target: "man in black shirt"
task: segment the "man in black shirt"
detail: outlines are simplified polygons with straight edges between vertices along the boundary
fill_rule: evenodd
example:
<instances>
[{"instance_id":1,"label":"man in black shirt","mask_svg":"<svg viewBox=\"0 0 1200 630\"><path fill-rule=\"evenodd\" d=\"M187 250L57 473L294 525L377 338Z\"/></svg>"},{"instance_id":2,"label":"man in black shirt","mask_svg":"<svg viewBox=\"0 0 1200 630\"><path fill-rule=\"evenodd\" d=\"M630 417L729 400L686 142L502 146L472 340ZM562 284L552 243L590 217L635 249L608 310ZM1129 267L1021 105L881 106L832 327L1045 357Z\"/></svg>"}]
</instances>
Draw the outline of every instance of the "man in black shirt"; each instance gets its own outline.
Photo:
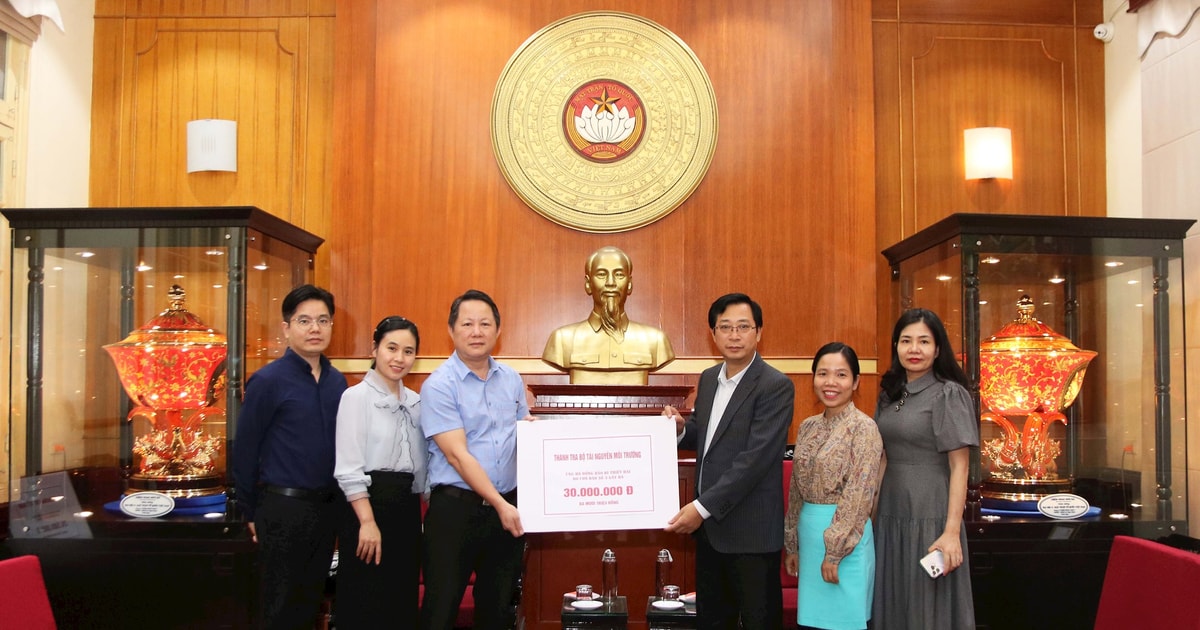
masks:
<instances>
[{"instance_id":1,"label":"man in black shirt","mask_svg":"<svg viewBox=\"0 0 1200 630\"><path fill-rule=\"evenodd\" d=\"M312 628L320 605L336 539L336 506L343 498L334 479L336 417L340 399L347 386L345 378L323 354L331 340L335 298L326 290L305 284L288 293L282 303L282 330L289 346L284 355L253 374L248 381L233 445L233 468L237 500L249 522L251 532L259 546L261 614L263 628Z\"/></svg>"}]
</instances>

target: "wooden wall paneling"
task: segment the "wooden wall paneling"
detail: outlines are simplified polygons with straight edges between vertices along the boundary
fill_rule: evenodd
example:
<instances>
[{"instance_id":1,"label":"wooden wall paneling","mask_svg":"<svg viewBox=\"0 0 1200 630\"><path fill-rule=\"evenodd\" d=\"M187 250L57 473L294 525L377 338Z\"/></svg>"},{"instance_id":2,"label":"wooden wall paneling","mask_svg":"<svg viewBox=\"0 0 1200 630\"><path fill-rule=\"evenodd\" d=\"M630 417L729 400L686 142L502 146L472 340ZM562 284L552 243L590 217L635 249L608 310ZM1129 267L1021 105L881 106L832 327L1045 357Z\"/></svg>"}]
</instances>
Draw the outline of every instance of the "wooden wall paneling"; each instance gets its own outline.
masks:
<instances>
[{"instance_id":1,"label":"wooden wall paneling","mask_svg":"<svg viewBox=\"0 0 1200 630\"><path fill-rule=\"evenodd\" d=\"M901 25L902 99L912 103L902 122L909 130L906 149L911 151L914 202L911 209L913 229L919 230L954 212L967 211L1020 213L1077 214L1077 204L1067 180L1077 132L1074 116L1073 52L1061 46L1065 29L1027 29L1019 34L1008 28L954 28L920 25ZM1013 180L964 180L962 131L970 127L999 126L1013 129Z\"/></svg>"},{"instance_id":2,"label":"wooden wall paneling","mask_svg":"<svg viewBox=\"0 0 1200 630\"><path fill-rule=\"evenodd\" d=\"M128 116L124 146L128 178L123 183L119 201L123 205L153 204L173 199L179 204L186 203L170 189L166 179L178 181L183 177L184 163L182 153L185 143L185 129L172 110L154 107L160 102L169 107L172 100L169 90L176 83L174 75L179 69L166 65L172 61L164 53L175 53L157 45L157 30L162 26L156 21L141 20L133 22L127 32L126 53L132 64L123 101ZM203 174L203 181L216 181L217 174Z\"/></svg>"},{"instance_id":3,"label":"wooden wall paneling","mask_svg":"<svg viewBox=\"0 0 1200 630\"><path fill-rule=\"evenodd\" d=\"M119 197L119 205L155 203L160 197L165 200L175 196L160 192L167 185L157 183L157 176L178 180L182 165L180 153L182 145L181 134L185 133L170 111L158 111L153 106L160 98L170 102L167 88L174 83L171 76L161 73L173 73L171 68L155 68L159 64L168 63L163 52L168 46L159 47L156 35L159 25L157 21L141 20L132 23L127 35L125 55L132 63L129 79L125 84L122 107L128 108L128 122L125 128L126 140L122 145L127 166ZM174 168L166 166L165 162L173 163Z\"/></svg>"},{"instance_id":4,"label":"wooden wall paneling","mask_svg":"<svg viewBox=\"0 0 1200 630\"><path fill-rule=\"evenodd\" d=\"M387 156L377 160L379 209L372 212L375 255L361 250L344 267L357 269L366 264L397 271L393 283L377 288L369 319L401 308L421 324L434 327L423 352L448 354L450 346L442 327L450 299L471 285L488 291L499 301L505 325L499 352L513 355L514 345L548 332L526 333L530 320L522 310L545 311L543 270L582 268L583 254L547 239L538 217L509 190L491 156L489 125L491 91L506 59L532 31L512 28L515 20L496 9L479 16L423 5L388 5L381 18L378 84L380 96L376 128L389 140L378 150ZM644 257L631 250L635 263L635 295L629 306L633 312L653 294L639 289ZM624 236L592 236L591 248L611 241L630 249ZM476 33L459 47L447 48L447 33ZM437 112L433 123L426 125L413 112ZM362 354L366 336L358 333L355 353ZM586 300L577 274L570 274L582 300ZM503 288L497 279L513 276L512 289ZM483 58L485 69L476 69Z\"/></svg>"},{"instance_id":5,"label":"wooden wall paneling","mask_svg":"<svg viewBox=\"0 0 1200 630\"><path fill-rule=\"evenodd\" d=\"M868 23L865 5L818 6L775 3L761 8L753 21L730 10L718 49L710 72L719 77L718 94L722 108L722 145L709 176L718 217L726 205L730 216L710 222L705 216L690 215L695 244L713 255L695 259L697 280L708 285L701 293L715 296L748 281L767 314L763 345L766 355L809 356L819 345L836 337L871 353L870 335L858 333L872 329L873 297L852 287L869 286L874 271L872 247L861 235L874 233L874 215L862 210L872 204L873 191L870 88L866 74L848 75L871 63L868 48L850 43L861 41ZM760 41L753 51L738 50L743 41ZM776 89L762 90L780 77L786 77Z\"/></svg>"},{"instance_id":6,"label":"wooden wall paneling","mask_svg":"<svg viewBox=\"0 0 1200 630\"><path fill-rule=\"evenodd\" d=\"M1015 21L989 15L984 3L955 3L952 8L942 0L877 0L873 3L876 81L878 183L880 247L884 247L941 217L936 214L918 219L913 187L930 192L931 181L917 182L924 172L946 180L947 190L933 193L947 197L941 202L955 211L984 211L1087 214L1102 214L1098 201L1103 195L1102 170L1095 171L1095 155L1104 151L1093 121L1104 114L1097 94L1102 93L1103 47L1080 33L1100 16L1099 2L1055 3L1069 7L1073 22L1059 26L1013 26ZM954 115L998 116L1019 114L1030 120L1030 129L1013 128L1017 144L1031 137L1036 145L1016 146L1019 171L1022 150L1037 160L1039 177L1054 152L1066 156L1060 202L1047 204L1044 199L1058 200L1059 194L1036 181L1032 186L1019 173L1012 184L980 186L976 183L964 194L956 178L961 176L961 129L942 129L932 140L919 136L940 123L936 116L952 110ZM1024 24L1061 24L1067 20L1019 3L998 10L1009 11L1018 7ZM1043 137L1042 129L1056 117L1040 110L1048 105L1061 110L1063 122L1056 147ZM933 51L935 42L960 41L959 60L943 63ZM1014 98L993 99L988 94L1014 92L993 87L994 82L1018 83ZM1028 39L1041 43L1043 59L1014 44ZM913 82L922 77L934 87L952 86L947 95ZM1052 64L1061 65L1061 81L1053 81ZM965 39L977 40L976 50L966 50ZM1020 57L1005 56L1005 48L1022 52ZM913 109L919 105L934 112L926 116ZM892 158L898 159L899 182L890 179L898 169ZM1031 203L1028 198L1035 193L1046 195ZM953 166L958 172L951 177L945 166ZM894 120L891 111L898 106L901 114ZM962 24L967 14L976 25ZM928 164L928 159L941 159L942 163ZM924 160L917 160L918 145ZM900 219L889 215L899 211Z\"/></svg>"},{"instance_id":7,"label":"wooden wall paneling","mask_svg":"<svg viewBox=\"0 0 1200 630\"><path fill-rule=\"evenodd\" d=\"M722 29L712 31L714 52L708 66L716 84L722 119L721 142L706 184L712 194L704 197L712 206L686 216L696 251L686 272L695 278L696 294L714 297L731 290L744 290L763 303L766 322L762 345L765 355L809 355L822 342L845 333L839 326L856 321L852 310L837 325L798 305L815 297L835 310L843 296L854 293L834 288L856 286L851 277L864 261L845 237L856 233L859 217L849 192L860 184L846 168L856 146L840 134L854 135L854 120L838 120L841 106L853 113L856 83L839 84L836 75L839 63L854 67L854 56L841 48L835 34L842 20L853 21L853 8L776 3L747 10L725 7ZM704 321L708 301L696 301L688 321ZM709 334L701 327L696 327L697 343L701 349L709 347ZM746 41L760 42L750 50L743 49ZM776 80L779 87L763 91Z\"/></svg>"},{"instance_id":8,"label":"wooden wall paneling","mask_svg":"<svg viewBox=\"0 0 1200 630\"><path fill-rule=\"evenodd\" d=\"M329 262L330 279L323 284L334 289L339 309L331 350L344 356L365 356L370 350L371 331L378 320L387 315L402 314L419 323L426 341L441 332L431 321L419 319L409 303L415 296L400 293L395 313L377 311L371 301L377 267L384 271L385 283L394 288L399 284L392 279L411 273L412 267L430 263L416 255L415 247L422 237L414 232L409 239L378 241L371 217L378 212L374 204L376 87L376 2L350 2L339 5L331 48L334 58L331 90L333 139L330 149L332 195L330 226L324 251ZM386 250L404 248L409 264L384 267L374 263L374 248L386 246ZM409 203L402 196L387 201L381 212L394 220Z\"/></svg>"},{"instance_id":9,"label":"wooden wall paneling","mask_svg":"<svg viewBox=\"0 0 1200 630\"><path fill-rule=\"evenodd\" d=\"M96 15L106 17L155 18L204 17L231 18L236 17L301 17L313 15L333 16L335 0L206 0L202 3L191 0L96 0Z\"/></svg>"},{"instance_id":10,"label":"wooden wall paneling","mask_svg":"<svg viewBox=\"0 0 1200 630\"><path fill-rule=\"evenodd\" d=\"M1019 3L993 7L977 3L947 3L942 0L877 0L873 2L875 61L877 201L877 249L882 249L953 212L992 212L1102 216L1106 213L1103 155L1103 47L1087 33L1101 18L1101 3L1089 0L1046 7L1051 13ZM962 128L987 124L1001 118L1009 118L1014 135L1014 180L966 182L962 177ZM886 370L895 305L886 264L880 262L876 288L880 310L877 320L881 371ZM1019 10L1020 20L988 12ZM1066 20L1068 6L1073 17Z\"/></svg>"},{"instance_id":11,"label":"wooden wall paneling","mask_svg":"<svg viewBox=\"0 0 1200 630\"><path fill-rule=\"evenodd\" d=\"M502 335L497 353L529 357L528 330L536 327L523 303L540 304L544 270L555 267L547 250L552 248L529 211L508 189L492 157L490 141L490 102L496 79L508 57L525 38L504 8L414 3L379 3L375 127L380 141L375 142L375 206L370 214L373 252L369 260L362 251L355 265L372 264L379 270L397 270L388 282L375 282L368 310L370 320L392 312L402 312L430 330L421 351L442 357L452 351L444 324L451 299L470 287L490 293L500 307ZM573 252L556 250L568 265ZM366 336L358 335L354 341L361 349Z\"/></svg>"},{"instance_id":12,"label":"wooden wall paneling","mask_svg":"<svg viewBox=\"0 0 1200 630\"><path fill-rule=\"evenodd\" d=\"M871 12L873 21L891 21L895 22L899 20L900 0L872 0Z\"/></svg>"},{"instance_id":13,"label":"wooden wall paneling","mask_svg":"<svg viewBox=\"0 0 1200 630\"><path fill-rule=\"evenodd\" d=\"M875 316L878 304L871 289L878 274L879 257L870 241L877 228L878 217L875 211L875 127L873 77L868 77L862 70L873 66L874 51L861 43L870 40L869 6L864 1L845 11L832 25L832 44L835 49L832 80L838 97L829 105L836 115L834 150L841 160L838 178L831 183L836 195L844 195L845 212L839 211L836 199L821 217L830 216L834 218L830 227L835 244L825 262L844 260L852 267L830 275L829 287L834 287L833 324L813 341L816 345L802 352L809 357L822 344L836 338L852 345L862 358L877 358L879 350L875 343ZM838 217L845 217L844 229L835 228Z\"/></svg>"},{"instance_id":14,"label":"wooden wall paneling","mask_svg":"<svg viewBox=\"0 0 1200 630\"><path fill-rule=\"evenodd\" d=\"M739 6L706 6L709 30L698 27L693 43L714 83L721 123L718 146L704 183L680 215L680 227L664 224L663 228L683 235L686 255L679 260L687 298L678 305L687 324L683 346L689 354L716 355L706 323L708 306L715 297L733 291L745 292L764 305L764 327L761 347L764 354L785 354L801 344L785 321L795 318L781 307L797 286L785 280L803 274L811 260L813 243L804 238L792 213L811 206L803 198L825 192L818 185L808 190L801 185L823 154L812 145L820 119L811 116L814 102L822 99L816 82L805 84L831 51L812 52L825 37L814 33L829 20L816 15L811 27L796 23L796 6L749 4ZM761 92L769 77L785 77L768 93Z\"/></svg>"},{"instance_id":15,"label":"wooden wall paneling","mask_svg":"<svg viewBox=\"0 0 1200 630\"><path fill-rule=\"evenodd\" d=\"M110 206L255 205L318 235L326 235L331 221L329 171L331 148L333 19L330 14L317 18L127 18L118 13L97 19L91 203ZM202 118L224 118L238 121L238 173L186 172L186 122ZM292 2L261 8L294 13L301 4ZM149 3L128 9L174 11L169 5ZM97 11L117 8L107 3Z\"/></svg>"},{"instance_id":16,"label":"wooden wall paneling","mask_svg":"<svg viewBox=\"0 0 1200 630\"><path fill-rule=\"evenodd\" d=\"M875 111L876 240L875 257L877 265L875 274L877 349L876 355L880 359L879 371L885 370L890 360L890 331L895 319L891 303L891 270L880 251L903 236L912 233L911 226L904 226L905 209L912 207L912 186L905 186L908 165L902 151L903 127L901 123L904 109L901 97L900 78L899 23L894 21L875 21L872 31L874 63Z\"/></svg>"},{"instance_id":17,"label":"wooden wall paneling","mask_svg":"<svg viewBox=\"0 0 1200 630\"><path fill-rule=\"evenodd\" d=\"M300 94L305 95L302 101L303 122L294 129L294 142L299 149L296 178L292 185L303 210L303 224L308 231L326 238L330 235L334 222L340 218L333 210L335 149L334 144L334 77L335 19L331 17L314 17L307 20L307 26L304 57L306 69L300 76ZM332 254L326 246L318 249L316 258L315 281L321 286L328 286L330 279Z\"/></svg>"},{"instance_id":18,"label":"wooden wall paneling","mask_svg":"<svg viewBox=\"0 0 1200 630\"><path fill-rule=\"evenodd\" d=\"M126 12L125 9L125 0L94 0L95 6L95 16L98 22L100 18L124 17Z\"/></svg>"},{"instance_id":19,"label":"wooden wall paneling","mask_svg":"<svg viewBox=\"0 0 1200 630\"><path fill-rule=\"evenodd\" d=\"M554 327L584 318L592 305L583 290L583 264L588 253L607 243L622 247L634 259L633 291L627 306L632 318L664 328L680 357L715 357L705 318L713 298L728 291L745 291L764 304L766 323L761 350L768 357L810 356L820 344L838 338L855 346L865 360L874 353L875 276L872 96L869 47L860 46L870 26L867 2L812 7L761 0L741 5L615 2L603 4L541 2L502 8L478 3L379 2L338 7L336 52L334 220L326 250L332 254L330 287L339 298L338 329L329 353L337 357L366 357L374 322L395 312L415 320L423 331L421 356L444 357L453 350L444 325L450 300L467 288L481 288L497 299L503 316L498 356L536 359ZM650 226L616 235L586 234L552 224L532 211L512 192L495 163L490 142L490 104L496 80L511 55L532 33L566 15L599 8L627 11L653 19L679 35L699 56L714 84L721 120L717 151L707 177L680 209ZM798 390L797 423L815 404L809 376L793 375ZM651 382L694 384L695 377L668 368ZM565 382L566 375L526 375L527 382Z\"/></svg>"},{"instance_id":20,"label":"wooden wall paneling","mask_svg":"<svg viewBox=\"0 0 1200 630\"><path fill-rule=\"evenodd\" d=\"M1087 24L1089 28L1102 21L1102 3L1098 0L1012 0L1004 2L949 0L876 0L873 7L876 17L896 19L909 22L1071 26Z\"/></svg>"},{"instance_id":21,"label":"wooden wall paneling","mask_svg":"<svg viewBox=\"0 0 1200 630\"><path fill-rule=\"evenodd\" d=\"M376 169L369 243L347 221L334 224L330 244L336 256L333 288L363 294L353 277L366 265L395 270L392 283L376 283L366 304L355 298L356 331L336 340L334 352L360 357L370 349L365 322L401 310L429 329L421 353L443 357L452 347L441 329L450 299L471 285L489 291L499 301L505 323L498 354L537 358L551 329L586 316L591 304L582 287L582 266L588 252L610 242L625 249L634 260L634 290L627 307L635 320L655 323L668 332L680 356L713 356L705 314L712 299L725 292L742 289L763 303L768 323L762 347L767 355L800 356L842 332L844 322L862 322L847 341L871 347L874 306L871 292L848 292L844 318L824 320L795 304L816 294L839 301L831 287L868 286L874 274L873 244L860 233L874 233L872 196L853 198L872 188L871 141L869 51L832 35L834 27L866 35L869 11L865 1L829 8L760 1L734 6L714 1L687 7L676 3L536 3L520 7L402 2L376 3L378 48L370 80L377 100L373 126L380 141L371 146ZM654 19L679 35L700 57L714 83L722 119L717 151L707 177L692 196L669 217L639 230L611 235L585 234L554 225L527 208L509 188L493 159L489 133L491 96L499 73L516 48L538 29L568 14L598 8L628 11ZM368 199L366 192L336 189L337 199ZM433 124L414 123L410 116L433 111ZM339 26L339 34L367 31L365 27ZM837 76L840 62L852 67Z\"/></svg>"},{"instance_id":22,"label":"wooden wall paneling","mask_svg":"<svg viewBox=\"0 0 1200 630\"><path fill-rule=\"evenodd\" d=\"M94 206L120 206L121 192L129 176L124 146L126 142L125 131L128 127L128 112L123 106L126 82L132 75L132 60L124 53L125 33L128 23L121 19L103 19L98 17L94 22L94 40L89 183L89 203Z\"/></svg>"}]
</instances>

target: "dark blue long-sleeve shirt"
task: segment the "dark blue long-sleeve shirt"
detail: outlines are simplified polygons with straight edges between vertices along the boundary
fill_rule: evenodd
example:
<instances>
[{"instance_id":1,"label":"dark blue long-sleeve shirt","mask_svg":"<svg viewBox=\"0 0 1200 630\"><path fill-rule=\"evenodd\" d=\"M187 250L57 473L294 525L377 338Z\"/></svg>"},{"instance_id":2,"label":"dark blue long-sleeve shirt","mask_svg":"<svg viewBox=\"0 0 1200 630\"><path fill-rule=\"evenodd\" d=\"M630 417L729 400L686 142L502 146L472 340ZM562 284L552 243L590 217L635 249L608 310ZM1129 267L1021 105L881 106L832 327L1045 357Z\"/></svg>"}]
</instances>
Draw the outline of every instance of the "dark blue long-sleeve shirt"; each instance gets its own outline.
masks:
<instances>
[{"instance_id":1,"label":"dark blue long-sleeve shirt","mask_svg":"<svg viewBox=\"0 0 1200 630\"><path fill-rule=\"evenodd\" d=\"M260 484L317 490L337 488L334 478L336 416L341 397L347 386L345 377L322 355L320 359L321 373L319 380L313 378L311 366L289 348L281 358L258 370L248 380L239 418L233 449L233 471L237 499L247 519L253 520Z\"/></svg>"}]
</instances>

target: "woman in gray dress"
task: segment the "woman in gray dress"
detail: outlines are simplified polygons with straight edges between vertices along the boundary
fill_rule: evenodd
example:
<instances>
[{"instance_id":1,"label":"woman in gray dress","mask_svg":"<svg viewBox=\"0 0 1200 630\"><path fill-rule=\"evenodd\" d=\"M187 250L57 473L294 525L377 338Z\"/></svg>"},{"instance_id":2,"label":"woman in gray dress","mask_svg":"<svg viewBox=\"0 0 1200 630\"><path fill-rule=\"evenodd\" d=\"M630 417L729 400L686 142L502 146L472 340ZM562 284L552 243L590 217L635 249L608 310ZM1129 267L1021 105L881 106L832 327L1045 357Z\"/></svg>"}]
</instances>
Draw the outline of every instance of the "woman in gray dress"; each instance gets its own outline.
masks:
<instances>
[{"instance_id":1,"label":"woman in gray dress","mask_svg":"<svg viewBox=\"0 0 1200 630\"><path fill-rule=\"evenodd\" d=\"M962 527L970 448L978 446L978 418L966 388L966 376L955 360L944 325L933 311L912 308L901 315L892 332L892 364L881 380L881 391L875 416L884 446L883 472L874 527L877 560L873 621L874 630L889 630L896 628L957 630L975 627L965 531ZM937 549L944 558L944 574L932 579L919 564L921 558Z\"/></svg>"}]
</instances>

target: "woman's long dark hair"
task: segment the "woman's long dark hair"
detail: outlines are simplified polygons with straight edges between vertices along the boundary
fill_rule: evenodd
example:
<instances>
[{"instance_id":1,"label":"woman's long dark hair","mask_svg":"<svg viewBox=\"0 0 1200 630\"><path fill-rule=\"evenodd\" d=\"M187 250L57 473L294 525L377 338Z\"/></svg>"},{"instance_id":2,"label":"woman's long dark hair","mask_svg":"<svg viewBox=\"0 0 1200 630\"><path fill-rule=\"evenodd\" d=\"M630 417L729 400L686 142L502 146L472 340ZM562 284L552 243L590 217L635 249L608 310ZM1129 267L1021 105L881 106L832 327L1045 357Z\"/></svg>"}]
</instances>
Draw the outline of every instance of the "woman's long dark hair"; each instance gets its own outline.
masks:
<instances>
[{"instance_id":1,"label":"woman's long dark hair","mask_svg":"<svg viewBox=\"0 0 1200 630\"><path fill-rule=\"evenodd\" d=\"M933 362L932 371L939 380L956 382L967 388L967 376L954 358L953 351L945 327L939 317L933 312L927 309L915 308L904 311L893 328L891 351L891 364L888 370L881 378L881 387L890 402L902 397L907 381L907 373L898 356L897 345L902 331L908 326L918 322L923 323L929 328L933 336L938 353Z\"/></svg>"},{"instance_id":2,"label":"woman's long dark hair","mask_svg":"<svg viewBox=\"0 0 1200 630\"><path fill-rule=\"evenodd\" d=\"M373 350L377 348L384 335L390 332L398 330L409 330L414 338L414 350L419 352L419 335L417 327L414 323L401 316L390 316L381 320L377 325L373 334ZM372 360L370 368L374 369L376 366L375 360Z\"/></svg>"}]
</instances>

